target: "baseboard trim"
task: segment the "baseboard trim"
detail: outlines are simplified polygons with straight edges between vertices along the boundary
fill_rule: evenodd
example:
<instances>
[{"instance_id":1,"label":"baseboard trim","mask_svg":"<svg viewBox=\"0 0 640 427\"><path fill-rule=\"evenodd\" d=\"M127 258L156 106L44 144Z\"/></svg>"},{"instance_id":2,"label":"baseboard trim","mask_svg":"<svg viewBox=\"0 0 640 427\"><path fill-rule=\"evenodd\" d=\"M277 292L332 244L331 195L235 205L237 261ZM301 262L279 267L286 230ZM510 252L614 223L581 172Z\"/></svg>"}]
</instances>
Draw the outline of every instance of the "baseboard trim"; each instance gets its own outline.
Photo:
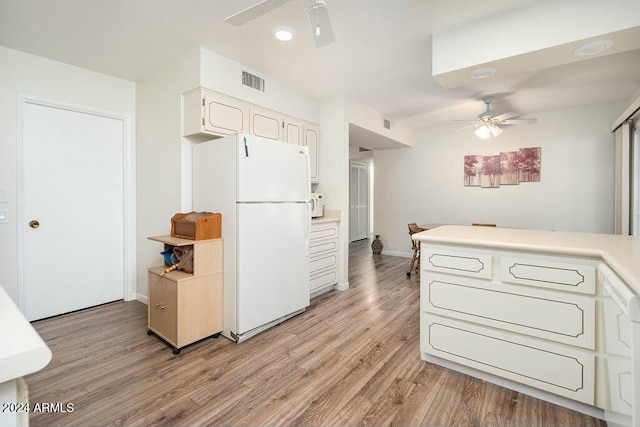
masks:
<instances>
[{"instance_id":1,"label":"baseboard trim","mask_svg":"<svg viewBox=\"0 0 640 427\"><path fill-rule=\"evenodd\" d=\"M411 253L409 253L397 251L393 251L383 250L382 254L385 255L395 256L407 258L410 258L414 255Z\"/></svg>"},{"instance_id":2,"label":"baseboard trim","mask_svg":"<svg viewBox=\"0 0 640 427\"><path fill-rule=\"evenodd\" d=\"M148 297L144 295L137 293L136 294L135 299L140 302L146 305L148 305Z\"/></svg>"},{"instance_id":3,"label":"baseboard trim","mask_svg":"<svg viewBox=\"0 0 640 427\"><path fill-rule=\"evenodd\" d=\"M349 283L348 281L346 282L340 282L335 285L335 289L339 291L345 291L349 289Z\"/></svg>"}]
</instances>

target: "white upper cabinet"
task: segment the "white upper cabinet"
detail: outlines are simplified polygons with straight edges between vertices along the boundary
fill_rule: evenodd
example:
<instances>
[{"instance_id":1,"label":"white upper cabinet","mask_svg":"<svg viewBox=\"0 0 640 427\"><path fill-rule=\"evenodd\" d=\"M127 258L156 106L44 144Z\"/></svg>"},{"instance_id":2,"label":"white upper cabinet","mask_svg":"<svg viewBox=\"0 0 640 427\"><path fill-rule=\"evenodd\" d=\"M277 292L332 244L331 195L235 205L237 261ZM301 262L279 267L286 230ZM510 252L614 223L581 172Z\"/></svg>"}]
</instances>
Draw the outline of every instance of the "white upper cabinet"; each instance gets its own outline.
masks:
<instances>
[{"instance_id":1,"label":"white upper cabinet","mask_svg":"<svg viewBox=\"0 0 640 427\"><path fill-rule=\"evenodd\" d=\"M182 116L183 130L183 136L204 135L224 136L239 133L244 133L266 138L309 147L310 173L311 183L318 183L319 157L319 126L315 124L240 100L205 88L199 87L183 94Z\"/></svg>"},{"instance_id":2,"label":"white upper cabinet","mask_svg":"<svg viewBox=\"0 0 640 427\"><path fill-rule=\"evenodd\" d=\"M236 133L248 132L249 126L249 104L235 98L202 88L198 88L183 95L183 136L187 136L197 134L228 135Z\"/></svg>"},{"instance_id":3,"label":"white upper cabinet","mask_svg":"<svg viewBox=\"0 0 640 427\"><path fill-rule=\"evenodd\" d=\"M305 121L304 126L304 145L308 146L310 163L310 173L311 183L319 183L319 178L318 170L319 168L319 155L318 151L319 145L319 126Z\"/></svg>"},{"instance_id":4,"label":"white upper cabinet","mask_svg":"<svg viewBox=\"0 0 640 427\"><path fill-rule=\"evenodd\" d=\"M250 133L253 135L275 140L283 140L283 127L284 121L283 116L274 111L251 105L250 110Z\"/></svg>"},{"instance_id":5,"label":"white upper cabinet","mask_svg":"<svg viewBox=\"0 0 640 427\"><path fill-rule=\"evenodd\" d=\"M285 117L284 122L284 136L283 140L286 142L295 144L300 145L304 145L303 132L303 122L297 119L290 117Z\"/></svg>"}]
</instances>

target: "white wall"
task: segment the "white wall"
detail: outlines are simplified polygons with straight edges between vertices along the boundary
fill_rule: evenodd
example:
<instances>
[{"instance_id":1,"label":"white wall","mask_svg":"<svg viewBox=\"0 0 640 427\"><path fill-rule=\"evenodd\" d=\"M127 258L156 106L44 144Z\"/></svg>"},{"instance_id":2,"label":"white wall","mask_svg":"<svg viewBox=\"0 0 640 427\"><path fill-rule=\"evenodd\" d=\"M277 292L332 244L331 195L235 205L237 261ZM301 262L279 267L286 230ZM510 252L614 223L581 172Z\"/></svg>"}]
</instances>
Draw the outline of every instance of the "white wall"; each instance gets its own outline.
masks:
<instances>
[{"instance_id":1,"label":"white wall","mask_svg":"<svg viewBox=\"0 0 640 427\"><path fill-rule=\"evenodd\" d=\"M321 142L319 152L320 165L319 172L319 183L315 191L323 193L323 200L325 209L340 210L341 214L341 220L339 228L339 249L338 272L338 282L343 288L348 285L349 199L349 161L348 124L346 119L345 102L343 97L323 100L321 107Z\"/></svg>"},{"instance_id":2,"label":"white wall","mask_svg":"<svg viewBox=\"0 0 640 427\"><path fill-rule=\"evenodd\" d=\"M538 120L537 124L516 126L506 129L500 137L486 141L478 139L471 131L448 132L451 126L423 130L416 135L416 147L374 152L375 176L375 215L374 234L380 234L385 245L385 253L409 256L410 248L407 226L408 222L470 224L474 222L495 223L499 226L554 230L606 233L613 233L613 137L608 127L624 107L622 102L533 114ZM463 156L477 154L497 154L501 151L512 151L525 147L542 147L541 182L506 186L494 189L463 186Z\"/></svg>"},{"instance_id":3,"label":"white wall","mask_svg":"<svg viewBox=\"0 0 640 427\"><path fill-rule=\"evenodd\" d=\"M398 121L393 120L389 117L385 117L379 112L353 99L345 99L346 117L348 122L398 142L411 146L415 145L413 132ZM389 119L391 123L390 129L384 128L384 119Z\"/></svg>"},{"instance_id":4,"label":"white wall","mask_svg":"<svg viewBox=\"0 0 640 427\"><path fill-rule=\"evenodd\" d=\"M163 249L160 244L149 241L147 237L155 235L165 235L170 233L171 217L176 213L192 210L191 183L191 149L193 145L203 141L203 137L181 137L181 94L200 86L305 120L318 123L320 115L319 101L294 89L258 73L243 65L205 49L198 48L181 58L175 60L137 82L138 138L138 186L137 190L138 210L138 260L137 291L139 300L145 301L147 294L146 268L162 262L159 253ZM266 79L266 89L263 93L241 85L241 73L243 69ZM321 150L326 139L321 133Z\"/></svg>"},{"instance_id":5,"label":"white wall","mask_svg":"<svg viewBox=\"0 0 640 427\"><path fill-rule=\"evenodd\" d=\"M132 125L130 138L134 143L135 103L135 84L130 82L0 46L0 114L2 121L0 128L0 187L8 192L8 202L0 208L9 210L10 224L0 224L0 284L17 303L17 227L21 225L16 217L17 189L17 177L18 171L16 162L17 148L17 93L24 93L29 95L116 113L129 117Z\"/></svg>"},{"instance_id":6,"label":"white wall","mask_svg":"<svg viewBox=\"0 0 640 427\"><path fill-rule=\"evenodd\" d=\"M165 65L158 71L139 80L136 87L137 105L137 285L136 291L139 299L145 302L147 293L147 268L162 263L160 252L164 249L161 244L148 240L148 236L170 235L171 217L175 214L186 210L182 204L182 195L185 188L190 188L190 183L185 183L182 172L183 150L181 131L181 107L182 93L199 86L200 68L200 57L198 49Z\"/></svg>"}]
</instances>

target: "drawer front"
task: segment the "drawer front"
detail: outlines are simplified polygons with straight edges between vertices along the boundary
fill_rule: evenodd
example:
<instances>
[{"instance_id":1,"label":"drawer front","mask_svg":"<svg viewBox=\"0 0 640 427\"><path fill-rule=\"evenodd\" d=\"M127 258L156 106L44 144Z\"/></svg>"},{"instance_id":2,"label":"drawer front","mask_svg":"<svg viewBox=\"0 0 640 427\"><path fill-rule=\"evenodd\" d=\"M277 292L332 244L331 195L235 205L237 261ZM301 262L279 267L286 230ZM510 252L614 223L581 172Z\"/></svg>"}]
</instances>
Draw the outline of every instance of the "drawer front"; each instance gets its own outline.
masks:
<instances>
[{"instance_id":1,"label":"drawer front","mask_svg":"<svg viewBox=\"0 0 640 427\"><path fill-rule=\"evenodd\" d=\"M310 256L314 256L316 255L323 254L331 252L337 252L338 243L337 239L333 239L329 240L311 241L309 252Z\"/></svg>"},{"instance_id":2,"label":"drawer front","mask_svg":"<svg viewBox=\"0 0 640 427\"><path fill-rule=\"evenodd\" d=\"M444 249L423 246L421 253L421 265L423 270L453 274L488 279L492 278L492 256L484 253L461 252Z\"/></svg>"},{"instance_id":3,"label":"drawer front","mask_svg":"<svg viewBox=\"0 0 640 427\"><path fill-rule=\"evenodd\" d=\"M338 227L337 223L333 222L328 223L312 224L310 232L310 238L312 245L314 241L317 241L327 239L336 238L337 240L338 234Z\"/></svg>"},{"instance_id":4,"label":"drawer front","mask_svg":"<svg viewBox=\"0 0 640 427\"><path fill-rule=\"evenodd\" d=\"M337 254L329 254L327 255L311 258L310 263L310 276L314 276L318 272L328 269L333 268L337 268Z\"/></svg>"},{"instance_id":5,"label":"drawer front","mask_svg":"<svg viewBox=\"0 0 640 427\"><path fill-rule=\"evenodd\" d=\"M421 324L421 350L426 353L543 390L579 401L590 405L594 405L594 355L587 352L530 338L436 316L422 313Z\"/></svg>"},{"instance_id":6,"label":"drawer front","mask_svg":"<svg viewBox=\"0 0 640 427\"><path fill-rule=\"evenodd\" d=\"M504 284L440 275L429 273L422 283L421 292L421 306L424 311L473 322L545 339L590 349L595 349L595 298L578 295L569 295L543 289L528 289Z\"/></svg>"},{"instance_id":7,"label":"drawer front","mask_svg":"<svg viewBox=\"0 0 640 427\"><path fill-rule=\"evenodd\" d=\"M558 262L536 259L532 259L513 257L503 257L501 261L501 280L506 282L539 287L562 290L593 295L595 294L595 265L589 265L566 262Z\"/></svg>"},{"instance_id":8,"label":"drawer front","mask_svg":"<svg viewBox=\"0 0 640 427\"><path fill-rule=\"evenodd\" d=\"M337 284L337 270L333 269L320 274L310 279L310 291L313 292L316 290L328 286Z\"/></svg>"},{"instance_id":9,"label":"drawer front","mask_svg":"<svg viewBox=\"0 0 640 427\"><path fill-rule=\"evenodd\" d=\"M148 316L148 327L175 346L178 342L177 331L177 287L176 282L161 277L149 271L148 276L148 291L149 295Z\"/></svg>"}]
</instances>

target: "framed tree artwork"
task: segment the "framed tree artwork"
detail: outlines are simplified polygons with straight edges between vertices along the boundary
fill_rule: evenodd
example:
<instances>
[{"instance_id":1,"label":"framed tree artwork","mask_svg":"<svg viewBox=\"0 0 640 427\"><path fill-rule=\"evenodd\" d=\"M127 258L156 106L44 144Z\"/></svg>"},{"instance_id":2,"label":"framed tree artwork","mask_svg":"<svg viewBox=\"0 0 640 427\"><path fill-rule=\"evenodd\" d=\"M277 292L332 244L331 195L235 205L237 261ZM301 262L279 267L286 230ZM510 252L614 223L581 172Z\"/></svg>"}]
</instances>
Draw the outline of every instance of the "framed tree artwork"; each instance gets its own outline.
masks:
<instances>
[{"instance_id":1,"label":"framed tree artwork","mask_svg":"<svg viewBox=\"0 0 640 427\"><path fill-rule=\"evenodd\" d=\"M519 151L513 151L509 152L500 152L500 185L515 185L519 184Z\"/></svg>"},{"instance_id":2,"label":"framed tree artwork","mask_svg":"<svg viewBox=\"0 0 640 427\"><path fill-rule=\"evenodd\" d=\"M521 182L540 182L541 172L541 147L530 147L526 148L522 148L517 151L502 152L498 155L485 156L481 155L468 155L464 156L464 186L488 188L497 188L503 185L517 185Z\"/></svg>"},{"instance_id":3,"label":"framed tree artwork","mask_svg":"<svg viewBox=\"0 0 640 427\"><path fill-rule=\"evenodd\" d=\"M500 185L500 155L496 155L492 156L482 156L481 179L481 187L486 188L498 188Z\"/></svg>"},{"instance_id":4,"label":"framed tree artwork","mask_svg":"<svg viewBox=\"0 0 640 427\"><path fill-rule=\"evenodd\" d=\"M482 167L482 163L483 155L468 155L464 157L464 186L481 186L481 176L480 171Z\"/></svg>"},{"instance_id":5,"label":"framed tree artwork","mask_svg":"<svg viewBox=\"0 0 640 427\"><path fill-rule=\"evenodd\" d=\"M518 159L519 165L518 167L519 171L519 182L540 182L541 151L541 147L531 147L527 148L520 148Z\"/></svg>"}]
</instances>

